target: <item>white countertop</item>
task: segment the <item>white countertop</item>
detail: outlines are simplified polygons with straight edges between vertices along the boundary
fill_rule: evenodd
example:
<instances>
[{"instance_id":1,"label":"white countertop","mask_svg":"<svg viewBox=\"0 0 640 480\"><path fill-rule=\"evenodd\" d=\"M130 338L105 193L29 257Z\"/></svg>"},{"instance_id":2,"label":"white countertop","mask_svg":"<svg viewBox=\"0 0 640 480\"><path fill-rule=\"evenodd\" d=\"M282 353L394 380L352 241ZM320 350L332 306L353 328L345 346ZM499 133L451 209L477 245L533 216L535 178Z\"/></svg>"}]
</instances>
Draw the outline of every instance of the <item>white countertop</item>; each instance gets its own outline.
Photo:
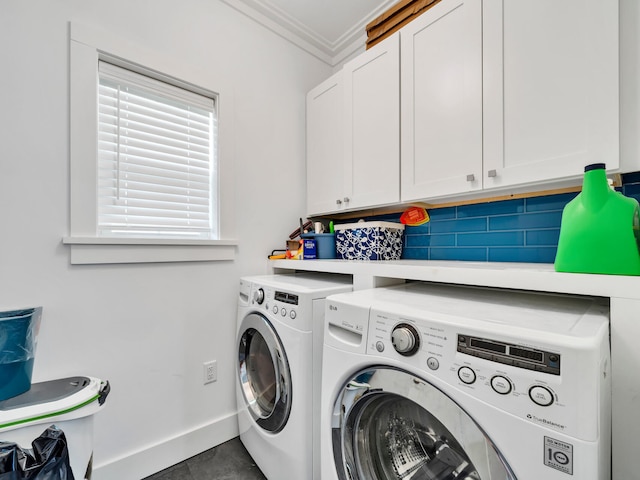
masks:
<instances>
[{"instance_id":1,"label":"white countertop","mask_svg":"<svg viewBox=\"0 0 640 480\"><path fill-rule=\"evenodd\" d=\"M555 272L553 264L485 262L411 260L385 261L327 260L273 260L268 263L274 271L282 272L286 270L311 271L346 274L376 278L403 279L472 285L596 296L622 298L640 299L640 277L615 275L561 273Z\"/></svg>"}]
</instances>

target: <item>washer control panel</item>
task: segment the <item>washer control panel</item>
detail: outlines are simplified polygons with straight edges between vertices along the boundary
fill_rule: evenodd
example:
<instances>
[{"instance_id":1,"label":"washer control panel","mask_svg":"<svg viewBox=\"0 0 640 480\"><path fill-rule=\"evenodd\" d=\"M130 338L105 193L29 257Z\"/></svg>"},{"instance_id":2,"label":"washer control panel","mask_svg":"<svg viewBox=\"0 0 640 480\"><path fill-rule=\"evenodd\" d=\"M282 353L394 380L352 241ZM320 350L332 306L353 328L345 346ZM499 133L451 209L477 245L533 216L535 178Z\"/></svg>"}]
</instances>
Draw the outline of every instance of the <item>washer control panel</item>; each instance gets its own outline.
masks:
<instances>
[{"instance_id":1,"label":"washer control panel","mask_svg":"<svg viewBox=\"0 0 640 480\"><path fill-rule=\"evenodd\" d=\"M580 431L581 427L577 412L584 409L585 389L578 386L587 383L587 379L566 375L565 369L573 370L580 363L579 356L546 343L534 343L523 335L523 339L503 335L494 327L493 333L451 323L424 319L414 319L372 309L369 316L366 353L380 358L377 362L383 363L388 358L421 373L425 380L432 381L437 386L443 382L465 393L526 420L557 431L566 433ZM593 378L590 383L594 385L598 382Z\"/></svg>"},{"instance_id":2,"label":"washer control panel","mask_svg":"<svg viewBox=\"0 0 640 480\"><path fill-rule=\"evenodd\" d=\"M507 365L511 365L521 368L538 371L555 375L560 375L560 360L561 356L557 353L547 351L518 345L508 342L462 334L457 334L457 351L463 353L482 358Z\"/></svg>"}]
</instances>

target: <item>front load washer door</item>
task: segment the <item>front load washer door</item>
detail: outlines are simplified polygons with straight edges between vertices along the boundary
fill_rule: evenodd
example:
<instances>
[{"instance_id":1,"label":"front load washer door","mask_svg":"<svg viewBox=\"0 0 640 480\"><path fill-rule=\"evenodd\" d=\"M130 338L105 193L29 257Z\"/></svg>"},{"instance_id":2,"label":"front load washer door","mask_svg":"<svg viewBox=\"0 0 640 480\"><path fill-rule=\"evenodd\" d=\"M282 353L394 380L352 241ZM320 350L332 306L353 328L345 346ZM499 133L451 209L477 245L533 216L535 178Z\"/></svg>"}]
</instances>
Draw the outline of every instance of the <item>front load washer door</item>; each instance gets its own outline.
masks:
<instances>
[{"instance_id":1,"label":"front load washer door","mask_svg":"<svg viewBox=\"0 0 640 480\"><path fill-rule=\"evenodd\" d=\"M267 318L257 313L251 313L244 318L239 331L238 344L238 377L248 411L256 423L265 430L275 433L283 429L289 417L292 399L292 391L290 370L285 351L275 329Z\"/></svg>"},{"instance_id":2,"label":"front load washer door","mask_svg":"<svg viewBox=\"0 0 640 480\"><path fill-rule=\"evenodd\" d=\"M345 384L334 405L332 432L334 458L340 480L518 480L487 435L469 415L447 395L423 379L399 369L381 366L361 371Z\"/></svg>"}]
</instances>

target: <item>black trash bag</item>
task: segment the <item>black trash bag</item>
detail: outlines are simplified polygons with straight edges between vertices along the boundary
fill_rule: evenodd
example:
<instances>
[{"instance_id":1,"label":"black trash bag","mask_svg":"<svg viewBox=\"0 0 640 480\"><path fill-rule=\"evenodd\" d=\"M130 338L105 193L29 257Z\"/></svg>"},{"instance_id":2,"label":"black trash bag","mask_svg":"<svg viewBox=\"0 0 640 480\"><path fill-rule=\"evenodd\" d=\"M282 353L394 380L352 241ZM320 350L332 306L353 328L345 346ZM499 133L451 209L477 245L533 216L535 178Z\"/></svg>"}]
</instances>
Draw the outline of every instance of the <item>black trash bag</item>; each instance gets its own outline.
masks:
<instances>
[{"instance_id":1,"label":"black trash bag","mask_svg":"<svg viewBox=\"0 0 640 480\"><path fill-rule=\"evenodd\" d=\"M25 449L12 442L0 442L0 480L20 480L24 479L35 480L75 480L70 464L67 442L63 431L52 425L32 442L32 449Z\"/></svg>"}]
</instances>

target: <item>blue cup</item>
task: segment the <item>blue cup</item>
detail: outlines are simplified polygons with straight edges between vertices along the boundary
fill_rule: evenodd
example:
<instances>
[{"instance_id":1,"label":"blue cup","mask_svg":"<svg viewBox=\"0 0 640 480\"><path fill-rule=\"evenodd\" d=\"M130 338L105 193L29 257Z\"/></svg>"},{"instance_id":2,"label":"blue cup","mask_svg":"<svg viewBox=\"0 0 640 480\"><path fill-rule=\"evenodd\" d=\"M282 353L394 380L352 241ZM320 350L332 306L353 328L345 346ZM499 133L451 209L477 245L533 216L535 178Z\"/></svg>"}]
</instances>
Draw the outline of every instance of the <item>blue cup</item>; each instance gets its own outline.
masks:
<instances>
[{"instance_id":1,"label":"blue cup","mask_svg":"<svg viewBox=\"0 0 640 480\"><path fill-rule=\"evenodd\" d=\"M336 259L336 252L335 233L309 233L302 235L302 239L314 239L316 243L316 257L319 259Z\"/></svg>"}]
</instances>

